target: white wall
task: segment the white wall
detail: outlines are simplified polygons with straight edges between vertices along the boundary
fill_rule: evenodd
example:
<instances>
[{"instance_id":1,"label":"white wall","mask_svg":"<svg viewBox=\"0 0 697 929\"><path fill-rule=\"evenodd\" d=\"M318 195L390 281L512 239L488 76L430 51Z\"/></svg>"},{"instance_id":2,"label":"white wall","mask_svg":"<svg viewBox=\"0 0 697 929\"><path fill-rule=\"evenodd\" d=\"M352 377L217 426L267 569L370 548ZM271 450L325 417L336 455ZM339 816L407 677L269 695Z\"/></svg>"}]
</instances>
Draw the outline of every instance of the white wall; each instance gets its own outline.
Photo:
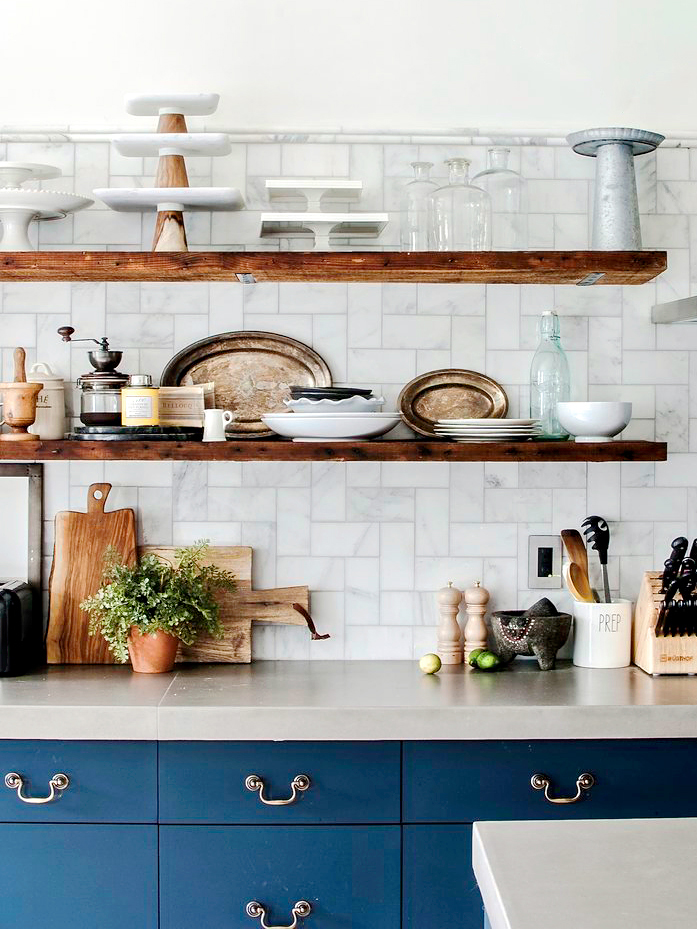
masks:
<instances>
[{"instance_id":1,"label":"white wall","mask_svg":"<svg viewBox=\"0 0 697 929\"><path fill-rule=\"evenodd\" d=\"M109 4L95 0L35 0L4 3L0 41L3 80L0 126L145 126L143 121L123 116L123 93L146 90L216 90L223 95L221 108L208 125L228 128L429 130L470 127L565 131L597 124L637 125L666 132L694 129L697 113L693 63L697 30L697 4L692 0L372 0L125 0Z\"/></svg>"}]
</instances>

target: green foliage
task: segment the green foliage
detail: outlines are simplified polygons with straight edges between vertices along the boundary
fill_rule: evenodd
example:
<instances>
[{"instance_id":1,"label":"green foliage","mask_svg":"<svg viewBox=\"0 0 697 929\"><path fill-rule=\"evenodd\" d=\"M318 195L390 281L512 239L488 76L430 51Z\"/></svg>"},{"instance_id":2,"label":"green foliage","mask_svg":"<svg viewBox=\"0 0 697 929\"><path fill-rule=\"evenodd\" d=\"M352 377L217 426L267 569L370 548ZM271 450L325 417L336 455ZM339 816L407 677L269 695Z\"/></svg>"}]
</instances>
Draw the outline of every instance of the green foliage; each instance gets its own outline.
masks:
<instances>
[{"instance_id":1,"label":"green foliage","mask_svg":"<svg viewBox=\"0 0 697 929\"><path fill-rule=\"evenodd\" d=\"M190 645L204 632L221 639L223 630L219 617L219 607L214 595L218 591L235 589L235 579L233 574L214 565L201 565L209 545L205 540L188 547L176 549L174 564L154 554L146 554L133 567L122 563L116 551L111 547L105 554L102 587L79 605L90 614L90 635L101 633L118 662L128 662L127 638L133 625L143 634L161 631L177 636L185 645Z\"/></svg>"}]
</instances>

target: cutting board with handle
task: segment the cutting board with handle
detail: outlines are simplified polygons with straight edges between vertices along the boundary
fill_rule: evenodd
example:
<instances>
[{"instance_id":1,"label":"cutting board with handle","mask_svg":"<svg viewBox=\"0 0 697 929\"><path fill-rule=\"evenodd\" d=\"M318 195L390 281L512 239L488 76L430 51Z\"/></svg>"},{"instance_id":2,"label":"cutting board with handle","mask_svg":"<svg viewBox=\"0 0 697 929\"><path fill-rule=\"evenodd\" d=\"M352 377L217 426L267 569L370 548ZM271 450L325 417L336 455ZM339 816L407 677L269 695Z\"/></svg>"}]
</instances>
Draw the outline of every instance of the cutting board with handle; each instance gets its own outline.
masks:
<instances>
[{"instance_id":1,"label":"cutting board with handle","mask_svg":"<svg viewBox=\"0 0 697 929\"><path fill-rule=\"evenodd\" d=\"M53 563L49 583L49 617L46 646L48 664L74 663L81 664L112 663L113 659L101 635L89 636L89 615L80 609L80 603L87 597L95 593L101 585L104 554L109 546L113 546L125 562L132 562L136 554L136 523L134 510L125 508L105 513L105 504L112 486L108 483L90 484L87 495L87 512L62 511L56 515Z\"/></svg>"},{"instance_id":2,"label":"cutting board with handle","mask_svg":"<svg viewBox=\"0 0 697 929\"><path fill-rule=\"evenodd\" d=\"M226 634L219 640L207 635L201 636L193 646L180 646L177 661L189 662L250 663L252 655L252 622L289 624L307 626L307 620L292 604L296 604L305 610L309 610L309 592L306 586L259 590L252 590L252 564L253 550L249 547L211 546L205 554L204 563L217 565L233 573L236 579L236 590L219 592L220 617ZM146 546L138 549L139 556L149 553L154 553L171 562L175 561L175 548Z\"/></svg>"}]
</instances>

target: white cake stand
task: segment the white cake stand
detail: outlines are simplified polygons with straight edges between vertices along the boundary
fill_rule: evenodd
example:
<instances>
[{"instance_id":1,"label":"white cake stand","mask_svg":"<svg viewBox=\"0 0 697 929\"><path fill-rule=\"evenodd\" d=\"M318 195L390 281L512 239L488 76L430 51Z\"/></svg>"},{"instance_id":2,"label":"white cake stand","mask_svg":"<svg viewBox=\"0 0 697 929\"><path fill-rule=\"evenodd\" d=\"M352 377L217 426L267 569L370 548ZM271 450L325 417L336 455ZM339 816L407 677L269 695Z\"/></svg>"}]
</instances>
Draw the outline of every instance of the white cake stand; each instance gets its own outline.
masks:
<instances>
[{"instance_id":1,"label":"white cake stand","mask_svg":"<svg viewBox=\"0 0 697 929\"><path fill-rule=\"evenodd\" d=\"M330 203L357 202L361 196L363 186L362 181L338 178L279 178L266 180L266 187L270 201L285 202L306 199L308 212L320 212L322 203Z\"/></svg>"},{"instance_id":2,"label":"white cake stand","mask_svg":"<svg viewBox=\"0 0 697 929\"><path fill-rule=\"evenodd\" d=\"M59 177L62 173L60 169L54 166L36 163L0 161L0 187L11 188L19 188L23 184L32 180L44 180Z\"/></svg>"},{"instance_id":3,"label":"white cake stand","mask_svg":"<svg viewBox=\"0 0 697 929\"><path fill-rule=\"evenodd\" d=\"M389 215L385 213L371 213L285 212L262 213L260 234L262 238L271 237L293 238L314 236L314 251L327 251L330 246L330 239L338 237L347 238L373 238L378 237L389 221Z\"/></svg>"},{"instance_id":4,"label":"white cake stand","mask_svg":"<svg viewBox=\"0 0 697 929\"><path fill-rule=\"evenodd\" d=\"M93 200L70 193L10 188L0 188L0 220L2 224L2 238L0 242L0 251L30 251L34 250L28 236L30 222L63 219L70 213L86 208L92 204Z\"/></svg>"},{"instance_id":5,"label":"white cake stand","mask_svg":"<svg viewBox=\"0 0 697 929\"><path fill-rule=\"evenodd\" d=\"M210 93L187 93L183 94L163 93L151 93L149 94L131 94L126 96L125 101L126 111L132 115L144 116L173 114L178 115L190 115L201 116L210 115L215 112L220 98L220 94Z\"/></svg>"},{"instance_id":6,"label":"white cake stand","mask_svg":"<svg viewBox=\"0 0 697 929\"><path fill-rule=\"evenodd\" d=\"M112 141L117 151L122 155L129 157L145 156L147 157L173 155L194 157L203 156L218 156L230 154L231 148L229 137L223 133L191 133L178 132L174 133L138 133L115 135Z\"/></svg>"}]
</instances>

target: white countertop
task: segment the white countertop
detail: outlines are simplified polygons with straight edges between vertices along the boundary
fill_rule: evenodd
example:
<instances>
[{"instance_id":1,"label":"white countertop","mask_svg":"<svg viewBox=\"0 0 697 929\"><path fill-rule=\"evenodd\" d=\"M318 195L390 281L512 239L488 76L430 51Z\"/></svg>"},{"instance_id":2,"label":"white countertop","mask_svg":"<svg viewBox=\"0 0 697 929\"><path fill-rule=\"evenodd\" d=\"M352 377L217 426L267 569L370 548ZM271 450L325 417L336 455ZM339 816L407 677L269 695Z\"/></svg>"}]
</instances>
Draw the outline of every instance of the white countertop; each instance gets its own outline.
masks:
<instances>
[{"instance_id":1,"label":"white countertop","mask_svg":"<svg viewBox=\"0 0 697 929\"><path fill-rule=\"evenodd\" d=\"M613 820L540 822L491 822L475 824L473 836L473 865L492 929L628 929L669 929L693 926L697 917L697 819Z\"/></svg>"},{"instance_id":2,"label":"white countertop","mask_svg":"<svg viewBox=\"0 0 697 929\"><path fill-rule=\"evenodd\" d=\"M555 671L539 672L533 662L516 662L511 670L489 674L460 668L432 676L422 675L416 662L278 661L239 665L193 665L165 675L140 675L123 666L58 666L19 678L0 678L0 739L323 740L427 740L645 738L697 738L697 678L684 676L653 678L636 668L605 670L582 669L563 662Z\"/></svg>"}]
</instances>

